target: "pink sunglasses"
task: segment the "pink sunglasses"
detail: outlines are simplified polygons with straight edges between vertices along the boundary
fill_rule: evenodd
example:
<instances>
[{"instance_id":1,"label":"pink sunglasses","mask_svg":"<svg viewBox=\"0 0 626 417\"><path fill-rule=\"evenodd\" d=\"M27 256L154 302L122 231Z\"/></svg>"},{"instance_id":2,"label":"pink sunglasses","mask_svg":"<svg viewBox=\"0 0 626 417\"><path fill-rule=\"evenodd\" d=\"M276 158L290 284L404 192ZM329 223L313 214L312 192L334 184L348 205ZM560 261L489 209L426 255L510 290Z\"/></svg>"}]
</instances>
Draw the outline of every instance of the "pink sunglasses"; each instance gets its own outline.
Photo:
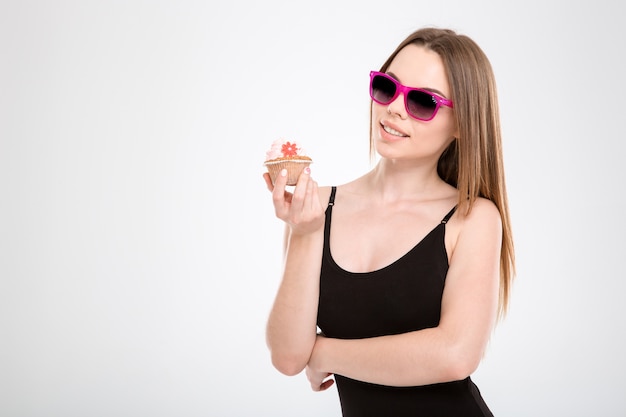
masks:
<instances>
[{"instance_id":1,"label":"pink sunglasses","mask_svg":"<svg viewBox=\"0 0 626 417\"><path fill-rule=\"evenodd\" d=\"M370 97L377 103L383 105L387 105L394 101L401 92L404 96L404 102L407 113L413 118L424 121L428 121L434 118L441 105L453 108L453 102L429 91L424 89L408 87L401 84L398 81L387 74L380 72L372 71L370 74Z\"/></svg>"}]
</instances>

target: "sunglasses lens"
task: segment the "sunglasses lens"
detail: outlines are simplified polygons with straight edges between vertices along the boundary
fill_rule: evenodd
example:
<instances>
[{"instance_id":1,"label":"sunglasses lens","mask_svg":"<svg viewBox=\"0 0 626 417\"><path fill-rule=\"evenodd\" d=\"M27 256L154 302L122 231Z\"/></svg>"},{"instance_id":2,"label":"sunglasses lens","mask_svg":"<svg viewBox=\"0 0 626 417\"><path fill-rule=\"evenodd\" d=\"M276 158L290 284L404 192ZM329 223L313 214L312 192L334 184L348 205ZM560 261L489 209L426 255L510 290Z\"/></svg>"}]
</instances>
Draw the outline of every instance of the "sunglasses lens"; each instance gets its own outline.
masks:
<instances>
[{"instance_id":1,"label":"sunglasses lens","mask_svg":"<svg viewBox=\"0 0 626 417\"><path fill-rule=\"evenodd\" d=\"M428 120L432 117L437 107L437 102L433 96L424 92L418 91L411 91L408 93L407 102L408 110L415 118Z\"/></svg>"},{"instance_id":2,"label":"sunglasses lens","mask_svg":"<svg viewBox=\"0 0 626 417\"><path fill-rule=\"evenodd\" d=\"M371 84L371 89L370 93L372 98L373 99L381 104L387 104L392 101L396 94L396 87L395 83L391 80L383 76L377 75L372 78Z\"/></svg>"}]
</instances>

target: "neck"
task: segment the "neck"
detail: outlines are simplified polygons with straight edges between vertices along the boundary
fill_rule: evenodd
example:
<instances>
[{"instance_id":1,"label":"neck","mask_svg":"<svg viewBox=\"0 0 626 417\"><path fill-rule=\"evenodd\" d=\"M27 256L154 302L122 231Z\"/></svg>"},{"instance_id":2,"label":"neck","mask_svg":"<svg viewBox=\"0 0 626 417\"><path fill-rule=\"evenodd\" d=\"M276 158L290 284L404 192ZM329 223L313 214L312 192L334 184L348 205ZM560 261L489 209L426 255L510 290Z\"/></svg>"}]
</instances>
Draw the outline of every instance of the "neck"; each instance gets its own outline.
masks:
<instances>
[{"instance_id":1,"label":"neck","mask_svg":"<svg viewBox=\"0 0 626 417\"><path fill-rule=\"evenodd\" d=\"M379 194L381 200L387 201L391 201L409 198L431 198L442 191L443 187L447 188L445 182L441 180L437 173L436 164L417 165L413 162L385 159L381 159L373 170L368 174L368 182L373 192Z\"/></svg>"}]
</instances>

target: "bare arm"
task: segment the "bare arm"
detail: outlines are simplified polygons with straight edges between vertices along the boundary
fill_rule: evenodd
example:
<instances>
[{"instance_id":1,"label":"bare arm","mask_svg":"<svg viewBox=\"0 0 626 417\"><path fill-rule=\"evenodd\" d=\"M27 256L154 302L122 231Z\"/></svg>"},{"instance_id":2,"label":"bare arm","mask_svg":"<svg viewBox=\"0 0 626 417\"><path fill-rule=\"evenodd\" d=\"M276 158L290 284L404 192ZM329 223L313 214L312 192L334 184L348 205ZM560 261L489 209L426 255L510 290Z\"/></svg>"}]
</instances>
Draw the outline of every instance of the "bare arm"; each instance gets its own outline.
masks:
<instances>
[{"instance_id":1,"label":"bare arm","mask_svg":"<svg viewBox=\"0 0 626 417\"><path fill-rule=\"evenodd\" d=\"M319 280L323 243L324 209L321 204L317 185L306 171L301 175L293 194L285 192L286 177L278 177L273 188L267 177L268 186L272 191L273 200L277 217L285 221L287 225L284 269L282 279L268 319L266 334L266 338L274 366L281 372L288 375L295 375L302 371L309 360L316 338L316 327L319 291Z\"/></svg>"},{"instance_id":2,"label":"bare arm","mask_svg":"<svg viewBox=\"0 0 626 417\"><path fill-rule=\"evenodd\" d=\"M473 373L481 360L495 322L497 311L499 276L499 261L502 230L499 213L493 204L485 200L477 202L470 215L462 220L459 235L451 258L442 301L441 320L437 327L398 335L352 340L332 339L318 336L309 364L311 369L322 375L326 372L339 374L358 380L392 386L407 386L422 385L463 379ZM313 386L319 382L310 380Z\"/></svg>"}]
</instances>

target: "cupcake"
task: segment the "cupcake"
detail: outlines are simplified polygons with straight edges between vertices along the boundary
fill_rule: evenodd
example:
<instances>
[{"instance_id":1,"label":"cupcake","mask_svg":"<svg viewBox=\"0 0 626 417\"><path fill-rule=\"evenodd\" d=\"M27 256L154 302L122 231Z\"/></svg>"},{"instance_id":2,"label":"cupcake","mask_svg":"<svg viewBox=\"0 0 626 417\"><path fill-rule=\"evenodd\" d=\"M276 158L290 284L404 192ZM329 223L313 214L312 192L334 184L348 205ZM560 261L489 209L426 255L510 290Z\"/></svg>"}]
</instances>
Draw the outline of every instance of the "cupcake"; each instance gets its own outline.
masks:
<instances>
[{"instance_id":1,"label":"cupcake","mask_svg":"<svg viewBox=\"0 0 626 417\"><path fill-rule=\"evenodd\" d=\"M266 153L266 158L264 164L267 168L273 184L282 169L287 169L287 185L295 185L301 172L312 163L312 160L300 146L295 142L282 139L277 139L272 143L271 147Z\"/></svg>"}]
</instances>

